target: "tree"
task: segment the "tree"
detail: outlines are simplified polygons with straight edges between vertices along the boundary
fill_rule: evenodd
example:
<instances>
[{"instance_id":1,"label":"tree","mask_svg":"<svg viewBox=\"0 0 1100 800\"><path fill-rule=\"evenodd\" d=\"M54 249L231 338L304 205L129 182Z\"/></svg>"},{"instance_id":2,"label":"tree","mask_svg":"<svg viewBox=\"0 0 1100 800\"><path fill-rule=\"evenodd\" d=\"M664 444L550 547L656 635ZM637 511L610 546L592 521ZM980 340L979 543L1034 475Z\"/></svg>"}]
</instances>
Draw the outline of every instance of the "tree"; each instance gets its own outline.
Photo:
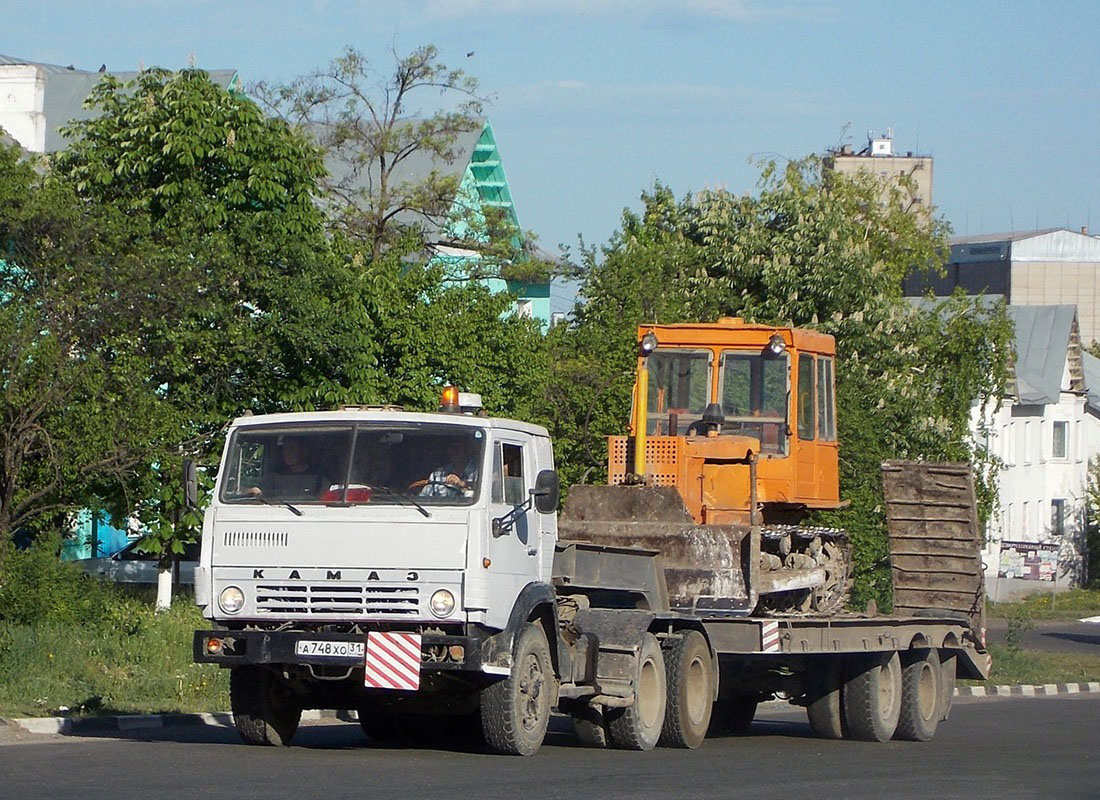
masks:
<instances>
[{"instance_id":1,"label":"tree","mask_svg":"<svg viewBox=\"0 0 1100 800\"><path fill-rule=\"evenodd\" d=\"M446 276L452 282L497 277L513 280L546 280L550 266L533 257L533 235L519 231L512 213L499 206L483 203L477 191L450 168L462 155L462 139L483 129L485 97L479 94L478 81L463 71L445 66L434 46L425 45L404 56L393 51L393 70L383 73L361 52L349 47L327 66L286 84L257 83L252 89L270 109L313 138L325 153L330 172L323 180L326 210L333 226L367 248L367 262L375 262L391 247L407 250L410 239L418 244L410 249L422 259L443 248L463 254ZM427 111L418 104L430 96L436 110Z\"/></svg>"},{"instance_id":2,"label":"tree","mask_svg":"<svg viewBox=\"0 0 1100 800\"><path fill-rule=\"evenodd\" d=\"M0 339L5 343L0 354L0 539L6 540L14 529L37 525L98 497L120 512L148 466L173 440L180 420L159 394L145 364L143 346L133 333L145 320L159 316L172 306L171 256L149 246L146 223L115 208L83 203L67 184L34 170L15 147L0 149Z\"/></svg>"},{"instance_id":3,"label":"tree","mask_svg":"<svg viewBox=\"0 0 1100 800\"><path fill-rule=\"evenodd\" d=\"M125 85L107 75L92 92L87 103L99 115L66 128L72 146L56 157L53 167L57 180L70 186L89 208L108 210L143 226L133 240L171 265L153 292L167 297L161 312L139 317L129 332L134 348L143 355L144 378L157 389L157 399L179 416L175 450L158 461L160 469L147 472L142 499L173 496L165 485L178 483L180 449L205 458L217 451L224 421L247 410L284 410L320 396L337 360L361 348L355 315L332 313L352 294L345 264L332 251L321 212L314 201L324 166L315 147L281 120L267 118L253 102L217 86L202 70L167 71L150 68ZM167 556L181 544L168 525L156 524L150 545ZM175 510L145 504L130 509L158 518L173 517Z\"/></svg>"},{"instance_id":4,"label":"tree","mask_svg":"<svg viewBox=\"0 0 1100 800\"><path fill-rule=\"evenodd\" d=\"M634 332L638 323L711 320L724 314L774 324L812 327L836 335L838 350L838 430L841 448L841 493L853 503L850 511L821 515L821 521L846 526L856 548L857 603L876 597L882 607L888 600L889 582L879 466L885 458L966 459L988 465L990 458L969 441L971 404L999 401L1012 331L1002 309L980 309L963 297L952 298L932 308L920 308L901 298L902 279L914 265L942 266L946 243L944 224L905 213L899 191L883 202L881 185L868 176L851 179L823 170L820 159L812 157L785 165L763 164L758 194L737 196L724 191L705 191L678 202L662 185L643 195L643 214L624 213L622 228L601 252L584 252L586 305L577 309L575 324L552 336L547 406L566 408L553 432L571 458L584 459L569 467L575 477L598 474L604 459L602 436L625 430L635 353Z\"/></svg>"}]
</instances>

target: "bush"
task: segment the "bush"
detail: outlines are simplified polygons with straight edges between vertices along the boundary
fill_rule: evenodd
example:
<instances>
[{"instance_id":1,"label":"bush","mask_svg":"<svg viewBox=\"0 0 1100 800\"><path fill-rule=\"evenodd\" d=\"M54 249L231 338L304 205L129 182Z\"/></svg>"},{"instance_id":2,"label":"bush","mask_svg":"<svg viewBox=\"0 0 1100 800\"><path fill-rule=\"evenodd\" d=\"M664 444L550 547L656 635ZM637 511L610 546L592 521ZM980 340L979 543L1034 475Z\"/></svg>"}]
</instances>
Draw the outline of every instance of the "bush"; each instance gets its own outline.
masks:
<instances>
[{"instance_id":1,"label":"bush","mask_svg":"<svg viewBox=\"0 0 1100 800\"><path fill-rule=\"evenodd\" d=\"M8 547L0 561L0 716L223 710L228 707L227 675L215 667L191 663L192 631L206 625L190 598L183 596L166 612L154 613L151 597L85 575L77 566L57 560L58 541L42 541L21 552Z\"/></svg>"},{"instance_id":2,"label":"bush","mask_svg":"<svg viewBox=\"0 0 1100 800\"><path fill-rule=\"evenodd\" d=\"M121 606L132 605L114 585L103 583L83 573L76 564L59 561L60 539L57 535L34 542L29 548L22 550L8 549L0 561L0 622L19 624L46 622L76 625L97 624L111 615L117 616Z\"/></svg>"}]
</instances>

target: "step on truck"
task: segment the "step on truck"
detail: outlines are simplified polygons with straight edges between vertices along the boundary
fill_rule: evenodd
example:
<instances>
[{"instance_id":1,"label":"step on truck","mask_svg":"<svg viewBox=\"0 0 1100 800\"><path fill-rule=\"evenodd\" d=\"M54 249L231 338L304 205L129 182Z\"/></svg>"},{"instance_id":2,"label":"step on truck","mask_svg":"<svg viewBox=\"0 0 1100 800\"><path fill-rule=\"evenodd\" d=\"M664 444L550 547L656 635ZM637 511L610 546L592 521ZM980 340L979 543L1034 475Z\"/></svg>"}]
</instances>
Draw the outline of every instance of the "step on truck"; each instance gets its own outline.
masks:
<instances>
[{"instance_id":1,"label":"step on truck","mask_svg":"<svg viewBox=\"0 0 1100 800\"><path fill-rule=\"evenodd\" d=\"M895 582L900 600L891 616L841 612L833 594L846 582L844 538L832 531L804 529L784 516L796 503L767 500L761 469L761 437L790 436L786 423L770 434L747 426L728 435L713 408L671 445L634 430L626 448L612 442L612 461L661 445L713 496L715 468L749 500L748 514L702 510L685 500L677 477L661 479L642 456L619 486L573 487L559 521L559 486L549 434L540 426L483 415L477 398L447 387L439 413L417 413L386 407L240 417L229 428L214 495L205 513L194 597L211 625L194 633L194 659L228 668L234 725L245 742L262 746L290 744L304 709L354 710L365 733L374 740L399 740L429 731L478 734L494 752L531 756L542 745L554 709L572 718L581 741L594 746L647 750L657 745L697 748L709 732L743 730L763 700L780 697L806 707L812 732L830 738L927 740L948 713L955 676L984 677L990 668L981 635L981 573L969 471L956 465L886 464ZM748 390L762 396L768 381L754 383L750 362ZM795 400L775 415L796 422ZM189 498L195 489L193 467L185 478ZM771 502L778 518L763 518ZM646 411L635 409L644 431Z\"/></svg>"}]
</instances>

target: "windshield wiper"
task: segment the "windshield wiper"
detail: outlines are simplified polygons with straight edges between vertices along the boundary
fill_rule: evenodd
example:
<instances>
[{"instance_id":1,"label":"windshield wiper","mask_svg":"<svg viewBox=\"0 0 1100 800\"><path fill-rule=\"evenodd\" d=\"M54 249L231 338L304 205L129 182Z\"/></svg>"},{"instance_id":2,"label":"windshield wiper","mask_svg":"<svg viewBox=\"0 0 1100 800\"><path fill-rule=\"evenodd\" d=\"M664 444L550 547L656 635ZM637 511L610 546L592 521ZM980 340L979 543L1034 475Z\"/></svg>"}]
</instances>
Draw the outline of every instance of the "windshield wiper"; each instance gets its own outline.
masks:
<instances>
[{"instance_id":1,"label":"windshield wiper","mask_svg":"<svg viewBox=\"0 0 1100 800\"><path fill-rule=\"evenodd\" d=\"M430 518L431 514L418 502L410 496L399 494L388 487L383 486L371 487L374 491L379 492L395 499L398 504L405 505L412 505L426 518Z\"/></svg>"},{"instance_id":2,"label":"windshield wiper","mask_svg":"<svg viewBox=\"0 0 1100 800\"><path fill-rule=\"evenodd\" d=\"M290 503L285 501L275 501L269 500L259 495L255 496L264 504L277 507L280 506L287 508L297 516L302 516L302 511Z\"/></svg>"}]
</instances>

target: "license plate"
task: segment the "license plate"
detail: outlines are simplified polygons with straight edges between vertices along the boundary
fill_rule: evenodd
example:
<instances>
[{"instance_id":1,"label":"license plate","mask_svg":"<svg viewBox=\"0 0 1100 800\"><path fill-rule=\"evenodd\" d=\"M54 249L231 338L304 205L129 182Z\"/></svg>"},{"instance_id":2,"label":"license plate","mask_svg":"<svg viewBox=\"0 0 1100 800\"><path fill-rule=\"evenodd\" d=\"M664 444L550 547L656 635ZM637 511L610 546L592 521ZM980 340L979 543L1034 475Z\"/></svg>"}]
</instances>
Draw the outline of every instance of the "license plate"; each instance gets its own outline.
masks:
<instances>
[{"instance_id":1,"label":"license plate","mask_svg":"<svg viewBox=\"0 0 1100 800\"><path fill-rule=\"evenodd\" d=\"M362 659L364 655L364 643L360 641L334 641L300 640L295 643L295 651L297 655L306 656L342 658L355 658Z\"/></svg>"}]
</instances>

